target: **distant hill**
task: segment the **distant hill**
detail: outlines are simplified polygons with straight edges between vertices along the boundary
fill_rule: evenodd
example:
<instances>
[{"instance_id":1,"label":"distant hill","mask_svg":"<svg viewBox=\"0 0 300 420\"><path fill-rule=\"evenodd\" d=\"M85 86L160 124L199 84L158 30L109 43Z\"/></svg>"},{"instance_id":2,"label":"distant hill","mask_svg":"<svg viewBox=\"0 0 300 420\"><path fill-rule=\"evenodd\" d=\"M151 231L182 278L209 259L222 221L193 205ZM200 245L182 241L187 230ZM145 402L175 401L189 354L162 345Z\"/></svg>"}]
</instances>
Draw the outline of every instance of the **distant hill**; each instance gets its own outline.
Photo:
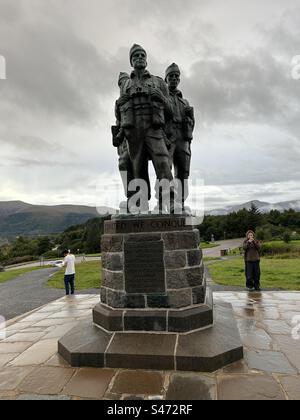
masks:
<instances>
[{"instance_id":1,"label":"distant hill","mask_svg":"<svg viewBox=\"0 0 300 420\"><path fill-rule=\"evenodd\" d=\"M208 211L207 212L208 215L218 216L221 215L225 215L236 212L240 210L245 209L250 210L252 203L259 209L261 213L267 213L273 210L277 210L281 212L292 209L300 213L300 200L296 200L292 201L277 203L271 203L263 202L256 200L242 204L233 206L228 206L224 208L216 209Z\"/></svg>"},{"instance_id":2,"label":"distant hill","mask_svg":"<svg viewBox=\"0 0 300 420\"><path fill-rule=\"evenodd\" d=\"M86 206L70 205L47 206L39 205L33 205L19 201L0 202L0 240L10 239L21 235L28 236L54 234L60 233L71 226L82 224L92 218L110 213L114 210L108 207L96 208Z\"/></svg>"}]
</instances>

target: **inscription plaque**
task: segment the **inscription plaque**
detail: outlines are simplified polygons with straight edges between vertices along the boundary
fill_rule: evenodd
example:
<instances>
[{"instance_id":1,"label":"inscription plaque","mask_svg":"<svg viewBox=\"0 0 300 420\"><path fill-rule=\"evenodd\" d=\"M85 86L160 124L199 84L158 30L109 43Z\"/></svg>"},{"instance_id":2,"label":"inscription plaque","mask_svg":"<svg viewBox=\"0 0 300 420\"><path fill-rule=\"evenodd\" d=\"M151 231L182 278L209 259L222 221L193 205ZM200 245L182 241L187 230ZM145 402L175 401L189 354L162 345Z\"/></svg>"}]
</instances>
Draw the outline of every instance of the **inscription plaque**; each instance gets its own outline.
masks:
<instances>
[{"instance_id":1,"label":"inscription plaque","mask_svg":"<svg viewBox=\"0 0 300 420\"><path fill-rule=\"evenodd\" d=\"M124 247L124 261L125 283L125 289L127 293L137 293L141 294L162 293L166 293L165 280L165 271L163 255L164 253L164 247L163 240L147 242L125 242Z\"/></svg>"},{"instance_id":2,"label":"inscription plaque","mask_svg":"<svg viewBox=\"0 0 300 420\"><path fill-rule=\"evenodd\" d=\"M105 221L104 226L104 234L117 234L136 233L159 232L173 231L192 230L193 228L192 224L187 225L188 218L180 216L155 216L157 217L151 216L153 217L146 217L137 219L114 219L109 221Z\"/></svg>"}]
</instances>

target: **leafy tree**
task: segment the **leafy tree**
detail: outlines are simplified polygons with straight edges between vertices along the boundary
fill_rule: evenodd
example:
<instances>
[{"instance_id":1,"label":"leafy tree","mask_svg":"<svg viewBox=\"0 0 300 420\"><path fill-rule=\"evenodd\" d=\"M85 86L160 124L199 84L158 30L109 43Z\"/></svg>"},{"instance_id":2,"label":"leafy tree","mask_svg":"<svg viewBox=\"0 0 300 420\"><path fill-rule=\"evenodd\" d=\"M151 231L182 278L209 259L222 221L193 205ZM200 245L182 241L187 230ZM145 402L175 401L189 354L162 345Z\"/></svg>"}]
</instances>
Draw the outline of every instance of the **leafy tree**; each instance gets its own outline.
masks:
<instances>
[{"instance_id":1,"label":"leafy tree","mask_svg":"<svg viewBox=\"0 0 300 420\"><path fill-rule=\"evenodd\" d=\"M256 236L258 240L263 241L271 241L272 239L272 234L270 229L268 225L266 225L261 227L260 227L256 229Z\"/></svg>"},{"instance_id":2,"label":"leafy tree","mask_svg":"<svg viewBox=\"0 0 300 420\"><path fill-rule=\"evenodd\" d=\"M263 217L261 213L257 207L252 203L251 206L251 208L248 213L248 221L247 219L248 225L248 229L254 230L255 232L257 227L262 225L263 219Z\"/></svg>"},{"instance_id":3,"label":"leafy tree","mask_svg":"<svg viewBox=\"0 0 300 420\"><path fill-rule=\"evenodd\" d=\"M289 243L291 242L291 236L290 232L286 231L285 233L284 231L283 237L283 241L288 244Z\"/></svg>"},{"instance_id":4,"label":"leafy tree","mask_svg":"<svg viewBox=\"0 0 300 420\"><path fill-rule=\"evenodd\" d=\"M1 248L0 249L0 264L4 262L5 258L4 254Z\"/></svg>"},{"instance_id":5,"label":"leafy tree","mask_svg":"<svg viewBox=\"0 0 300 420\"><path fill-rule=\"evenodd\" d=\"M38 239L37 244L37 252L39 256L40 256L51 250L53 244L52 243L49 237L42 237Z\"/></svg>"},{"instance_id":6,"label":"leafy tree","mask_svg":"<svg viewBox=\"0 0 300 420\"><path fill-rule=\"evenodd\" d=\"M271 210L267 218L268 222L273 225L275 226L279 226L281 222L281 213L277 210Z\"/></svg>"},{"instance_id":7,"label":"leafy tree","mask_svg":"<svg viewBox=\"0 0 300 420\"><path fill-rule=\"evenodd\" d=\"M37 240L25 238L26 237L19 236L14 242L9 252L9 257L13 257L32 256L38 256L37 241Z\"/></svg>"}]
</instances>

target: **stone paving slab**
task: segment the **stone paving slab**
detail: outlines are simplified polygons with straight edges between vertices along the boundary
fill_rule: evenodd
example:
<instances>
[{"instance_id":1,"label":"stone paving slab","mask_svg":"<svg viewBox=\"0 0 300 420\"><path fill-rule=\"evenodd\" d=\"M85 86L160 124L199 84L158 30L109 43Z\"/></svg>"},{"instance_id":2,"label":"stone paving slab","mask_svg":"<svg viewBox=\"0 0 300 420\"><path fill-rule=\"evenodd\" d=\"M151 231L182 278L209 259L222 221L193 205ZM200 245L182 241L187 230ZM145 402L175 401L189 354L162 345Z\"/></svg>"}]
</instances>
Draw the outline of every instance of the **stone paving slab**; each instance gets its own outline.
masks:
<instances>
[{"instance_id":1,"label":"stone paving slab","mask_svg":"<svg viewBox=\"0 0 300 420\"><path fill-rule=\"evenodd\" d=\"M206 400L242 400L266 399L267 400L300 399L300 339L296 338L300 332L294 318L300 316L300 292L264 292L260 294L226 292L214 292L215 302L227 302L232 304L245 351L245 359L210 374L190 372L127 370L121 369L71 368L65 360L57 354L57 341L84 318L91 329L91 310L99 301L98 295L80 295L73 298L62 298L9 323L6 339L0 341L0 400L61 400L102 399L117 400L162 399L177 400L181 399Z\"/></svg>"},{"instance_id":2,"label":"stone paving slab","mask_svg":"<svg viewBox=\"0 0 300 420\"><path fill-rule=\"evenodd\" d=\"M20 392L35 394L50 395L56 395L60 393L72 377L75 371L69 368L51 367L39 367L41 368L34 369L20 384L18 388Z\"/></svg>"},{"instance_id":3,"label":"stone paving slab","mask_svg":"<svg viewBox=\"0 0 300 420\"><path fill-rule=\"evenodd\" d=\"M225 375L218 379L218 399L221 400L284 400L285 396L280 386L272 376L262 375Z\"/></svg>"},{"instance_id":4,"label":"stone paving slab","mask_svg":"<svg viewBox=\"0 0 300 420\"><path fill-rule=\"evenodd\" d=\"M111 392L117 394L127 394L136 395L141 394L146 395L161 395L163 392L164 380L164 376L161 372L149 371L128 371L120 371L117 376L112 387Z\"/></svg>"},{"instance_id":5,"label":"stone paving slab","mask_svg":"<svg viewBox=\"0 0 300 420\"><path fill-rule=\"evenodd\" d=\"M64 392L67 395L93 399L102 399L109 385L116 372L111 369L97 369L85 368L83 369L79 369L70 381L65 387Z\"/></svg>"},{"instance_id":6,"label":"stone paving slab","mask_svg":"<svg viewBox=\"0 0 300 420\"><path fill-rule=\"evenodd\" d=\"M171 375L170 382L166 396L166 399L170 401L183 400L187 401L196 400L215 400L217 390L216 383L215 379L207 376L194 374L188 374L176 373Z\"/></svg>"}]
</instances>

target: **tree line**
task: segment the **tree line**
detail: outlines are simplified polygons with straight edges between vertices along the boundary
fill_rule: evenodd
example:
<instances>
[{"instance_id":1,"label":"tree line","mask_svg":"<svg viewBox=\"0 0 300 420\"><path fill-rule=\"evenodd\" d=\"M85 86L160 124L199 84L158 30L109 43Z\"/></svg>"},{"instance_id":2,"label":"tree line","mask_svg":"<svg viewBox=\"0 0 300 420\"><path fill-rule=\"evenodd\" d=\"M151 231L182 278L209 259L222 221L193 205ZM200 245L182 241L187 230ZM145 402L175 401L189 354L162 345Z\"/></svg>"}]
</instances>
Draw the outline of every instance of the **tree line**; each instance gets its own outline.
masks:
<instances>
[{"instance_id":1,"label":"tree line","mask_svg":"<svg viewBox=\"0 0 300 420\"><path fill-rule=\"evenodd\" d=\"M39 259L40 257L54 259L61 259L63 250L68 249L75 253L86 254L101 253L100 237L104 232L104 221L111 218L108 216L91 219L86 223L70 227L61 234L57 235L52 235L33 238L21 236L16 238L12 243L0 246L0 265L7 265L25 262ZM221 216L205 216L203 223L198 227L202 240L210 242L213 234L215 240L231 239L243 237L250 228L256 232L258 239L265 241L269 241L273 239L282 239L286 242L293 238L300 239L300 213L293 210L288 210L282 213L276 210L263 215L253 204L250 210L244 209L237 212Z\"/></svg>"},{"instance_id":2,"label":"tree line","mask_svg":"<svg viewBox=\"0 0 300 420\"><path fill-rule=\"evenodd\" d=\"M233 239L243 237L249 229L255 231L258 239L268 241L274 239L286 239L294 237L299 237L300 233L300 213L293 210L287 210L281 213L277 210L273 210L265 214L261 213L254 204L250 210L244 209L227 215L217 216L205 216L204 221L199 227L202 240L210 241L213 234L216 240Z\"/></svg>"},{"instance_id":3,"label":"tree line","mask_svg":"<svg viewBox=\"0 0 300 420\"><path fill-rule=\"evenodd\" d=\"M5 265L9 265L36 260L40 258L60 259L64 250L69 249L73 252L82 254L97 253L101 252L100 241L101 236L104 232L104 221L110 218L106 216L92 219L85 223L80 225L70 227L61 234L57 235L40 236L34 238L22 236L17 237L12 243L0 246L0 264Z\"/></svg>"}]
</instances>

